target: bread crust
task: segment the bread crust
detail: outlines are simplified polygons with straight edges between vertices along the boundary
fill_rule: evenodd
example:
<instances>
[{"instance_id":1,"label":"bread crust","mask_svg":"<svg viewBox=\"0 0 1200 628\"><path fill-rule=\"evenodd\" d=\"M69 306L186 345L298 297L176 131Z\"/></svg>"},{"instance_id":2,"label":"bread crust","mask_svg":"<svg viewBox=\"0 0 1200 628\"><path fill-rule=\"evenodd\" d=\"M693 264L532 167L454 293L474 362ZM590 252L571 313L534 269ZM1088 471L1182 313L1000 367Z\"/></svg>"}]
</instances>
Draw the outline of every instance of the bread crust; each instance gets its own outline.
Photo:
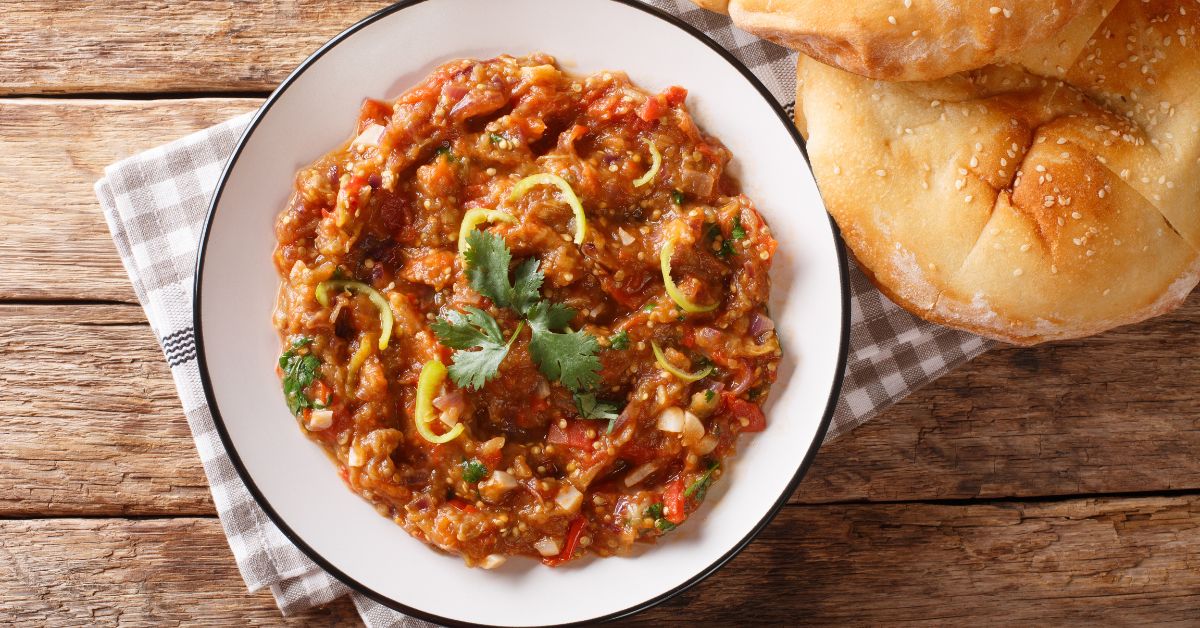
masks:
<instances>
[{"instance_id":1,"label":"bread crust","mask_svg":"<svg viewBox=\"0 0 1200 628\"><path fill-rule=\"evenodd\" d=\"M806 136L814 170L826 204L863 269L890 299L924 318L1016 344L1080 337L1161 314L1179 305L1200 280L1200 3L1190 0L1122 0L1111 9L1082 15L1053 39L1021 52L1018 62L987 67L932 82L891 83L869 80L802 57L798 67L797 125Z\"/></svg>"},{"instance_id":2,"label":"bread crust","mask_svg":"<svg viewBox=\"0 0 1200 628\"><path fill-rule=\"evenodd\" d=\"M933 80L1007 59L1027 47L1055 34L1074 18L1107 0L956 0L951 2L927 0L845 0L837 3L826 0L692 0L706 9L729 14L738 27L831 65L864 76L886 80Z\"/></svg>"}]
</instances>

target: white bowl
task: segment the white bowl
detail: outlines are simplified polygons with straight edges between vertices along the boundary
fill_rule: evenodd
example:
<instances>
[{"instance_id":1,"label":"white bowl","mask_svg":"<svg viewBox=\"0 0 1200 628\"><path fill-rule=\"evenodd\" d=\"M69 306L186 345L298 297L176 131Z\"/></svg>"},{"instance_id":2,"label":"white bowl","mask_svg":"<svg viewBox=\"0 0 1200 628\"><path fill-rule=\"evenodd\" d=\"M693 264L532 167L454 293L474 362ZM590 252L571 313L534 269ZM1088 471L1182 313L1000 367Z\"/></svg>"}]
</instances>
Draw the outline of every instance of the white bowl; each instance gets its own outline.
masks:
<instances>
[{"instance_id":1,"label":"white bowl","mask_svg":"<svg viewBox=\"0 0 1200 628\"><path fill-rule=\"evenodd\" d=\"M787 500L817 450L834 409L843 370L849 328L847 272L839 236L824 210L798 135L782 110L744 67L697 31L634 0L422 0L399 3L351 27L305 61L271 96L246 131L228 165L211 207L197 264L194 319L203 384L225 446L251 492L282 531L321 566L361 592L406 613L444 623L543 625L594 621L633 613L669 598L709 575L747 545ZM460 558L442 554L416 540L347 489L322 449L305 438L286 409L274 367L281 345L269 320L279 280L271 262L274 219L290 195L295 172L350 136L362 99L395 97L441 63L457 58L536 52L553 53L568 71L624 70L638 86L654 92L676 83L689 89L688 105L699 123L734 152L734 172L771 226L780 246L774 267L771 309L786 352L767 410L767 431L741 439L739 451L697 515L661 541L628 557L582 560L554 570L529 560L512 560L496 571L468 569Z\"/></svg>"}]
</instances>

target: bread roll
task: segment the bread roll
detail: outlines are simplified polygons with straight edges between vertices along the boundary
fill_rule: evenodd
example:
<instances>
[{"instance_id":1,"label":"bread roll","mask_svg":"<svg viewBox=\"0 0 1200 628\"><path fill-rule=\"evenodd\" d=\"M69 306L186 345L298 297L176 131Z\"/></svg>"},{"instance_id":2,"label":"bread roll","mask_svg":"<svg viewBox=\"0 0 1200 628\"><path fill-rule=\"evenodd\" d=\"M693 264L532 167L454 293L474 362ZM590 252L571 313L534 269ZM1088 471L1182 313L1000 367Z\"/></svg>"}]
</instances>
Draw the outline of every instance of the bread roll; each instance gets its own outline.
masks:
<instances>
[{"instance_id":1,"label":"bread roll","mask_svg":"<svg viewBox=\"0 0 1200 628\"><path fill-rule=\"evenodd\" d=\"M1018 344L1084 336L1167 312L1179 304L1200 280L1200 5L1196 0L1122 0L1103 20L1072 25L1057 38L1023 52L1020 64L993 66L931 82L887 83L863 78L802 57L799 63L797 117L823 197L862 266L890 298L921 317Z\"/></svg>"},{"instance_id":2,"label":"bread roll","mask_svg":"<svg viewBox=\"0 0 1200 628\"><path fill-rule=\"evenodd\" d=\"M792 48L825 63L865 76L889 80L930 80L1000 61L1057 33L1071 18L1114 0L843 0L835 3L827 0L692 0L704 8L729 14L737 26L754 34Z\"/></svg>"}]
</instances>

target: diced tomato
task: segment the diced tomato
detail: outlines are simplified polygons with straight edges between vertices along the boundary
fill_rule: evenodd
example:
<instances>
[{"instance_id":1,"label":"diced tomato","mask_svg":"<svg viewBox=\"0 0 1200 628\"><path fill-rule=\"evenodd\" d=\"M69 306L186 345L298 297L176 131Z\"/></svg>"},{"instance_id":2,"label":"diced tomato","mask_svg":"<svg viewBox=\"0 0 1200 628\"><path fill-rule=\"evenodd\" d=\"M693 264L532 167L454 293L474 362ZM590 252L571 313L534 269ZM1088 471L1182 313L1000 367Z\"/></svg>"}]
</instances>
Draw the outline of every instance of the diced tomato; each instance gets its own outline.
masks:
<instances>
[{"instance_id":1,"label":"diced tomato","mask_svg":"<svg viewBox=\"0 0 1200 628\"><path fill-rule=\"evenodd\" d=\"M669 485L663 495L664 509L664 518L676 525L681 524L687 518L686 507L686 499L684 495L685 489L683 478L679 478Z\"/></svg>"},{"instance_id":2,"label":"diced tomato","mask_svg":"<svg viewBox=\"0 0 1200 628\"><path fill-rule=\"evenodd\" d=\"M360 133L367 127L372 124L386 125L388 122L393 112L392 106L386 102L368 98L364 100L360 112L358 127Z\"/></svg>"},{"instance_id":3,"label":"diced tomato","mask_svg":"<svg viewBox=\"0 0 1200 628\"><path fill-rule=\"evenodd\" d=\"M688 94L687 90L680 86L670 86L662 94L668 104L673 107L678 105L684 102Z\"/></svg>"},{"instance_id":4,"label":"diced tomato","mask_svg":"<svg viewBox=\"0 0 1200 628\"><path fill-rule=\"evenodd\" d=\"M449 500L447 503L461 511L471 513L478 512L478 508L473 504L461 498L456 497Z\"/></svg>"},{"instance_id":5,"label":"diced tomato","mask_svg":"<svg viewBox=\"0 0 1200 628\"><path fill-rule=\"evenodd\" d=\"M582 515L578 515L570 522L567 532L564 545L559 554L555 556L543 558L542 561L547 566L554 567L562 564L568 561L573 555L581 537L586 521Z\"/></svg>"},{"instance_id":6,"label":"diced tomato","mask_svg":"<svg viewBox=\"0 0 1200 628\"><path fill-rule=\"evenodd\" d=\"M689 326L684 329L679 342L685 347L690 348L695 348L695 338L694 329Z\"/></svg>"},{"instance_id":7,"label":"diced tomato","mask_svg":"<svg viewBox=\"0 0 1200 628\"><path fill-rule=\"evenodd\" d=\"M309 386L308 395L311 400L324 406L328 406L332 400L332 392L329 386L322 380L316 380Z\"/></svg>"},{"instance_id":8,"label":"diced tomato","mask_svg":"<svg viewBox=\"0 0 1200 628\"><path fill-rule=\"evenodd\" d=\"M622 446L619 453L619 457L635 464L643 464L657 458L659 454L658 450L636 440L630 440Z\"/></svg>"},{"instance_id":9,"label":"diced tomato","mask_svg":"<svg viewBox=\"0 0 1200 628\"><path fill-rule=\"evenodd\" d=\"M764 413L758 405L738 398L728 393L723 393L726 409L730 416L737 422L741 432L763 432L766 428L766 421ZM746 419L746 424L742 426L742 419Z\"/></svg>"},{"instance_id":10,"label":"diced tomato","mask_svg":"<svg viewBox=\"0 0 1200 628\"><path fill-rule=\"evenodd\" d=\"M664 101L657 96L649 97L638 112L638 116L644 121L649 122L653 122L659 119L665 110Z\"/></svg>"},{"instance_id":11,"label":"diced tomato","mask_svg":"<svg viewBox=\"0 0 1200 628\"><path fill-rule=\"evenodd\" d=\"M592 440L587 435L588 426L585 421L574 420L568 422L566 429L560 428L558 423L552 423L548 432L547 441L553 444L564 444L572 448L587 450L592 450Z\"/></svg>"}]
</instances>

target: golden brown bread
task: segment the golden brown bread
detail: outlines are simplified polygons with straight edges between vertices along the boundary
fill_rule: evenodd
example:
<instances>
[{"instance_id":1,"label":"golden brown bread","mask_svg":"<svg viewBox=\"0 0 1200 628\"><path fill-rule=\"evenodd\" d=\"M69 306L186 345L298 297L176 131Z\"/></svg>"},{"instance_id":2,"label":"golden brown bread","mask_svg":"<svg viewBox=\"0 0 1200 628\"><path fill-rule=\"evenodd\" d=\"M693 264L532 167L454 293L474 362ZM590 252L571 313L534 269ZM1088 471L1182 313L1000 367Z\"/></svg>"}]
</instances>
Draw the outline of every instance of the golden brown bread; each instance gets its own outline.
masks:
<instances>
[{"instance_id":1,"label":"golden brown bread","mask_svg":"<svg viewBox=\"0 0 1200 628\"><path fill-rule=\"evenodd\" d=\"M1043 45L1023 52L1021 64L989 67L932 82L888 83L863 78L801 57L798 69L797 123L805 135L820 189L849 246L884 293L919 316L1019 344L1087 335L1163 313L1180 303L1200 279L1200 2L1193 0L1121 0L1105 18L1086 16Z\"/></svg>"},{"instance_id":2,"label":"golden brown bread","mask_svg":"<svg viewBox=\"0 0 1200 628\"><path fill-rule=\"evenodd\" d=\"M1024 48L1056 34L1071 19L1100 4L1103 0L849 0L834 3L827 0L693 0L696 4L713 11L728 13L739 28L799 51L818 60L864 76L888 80L930 80L1011 58Z\"/></svg>"}]
</instances>

